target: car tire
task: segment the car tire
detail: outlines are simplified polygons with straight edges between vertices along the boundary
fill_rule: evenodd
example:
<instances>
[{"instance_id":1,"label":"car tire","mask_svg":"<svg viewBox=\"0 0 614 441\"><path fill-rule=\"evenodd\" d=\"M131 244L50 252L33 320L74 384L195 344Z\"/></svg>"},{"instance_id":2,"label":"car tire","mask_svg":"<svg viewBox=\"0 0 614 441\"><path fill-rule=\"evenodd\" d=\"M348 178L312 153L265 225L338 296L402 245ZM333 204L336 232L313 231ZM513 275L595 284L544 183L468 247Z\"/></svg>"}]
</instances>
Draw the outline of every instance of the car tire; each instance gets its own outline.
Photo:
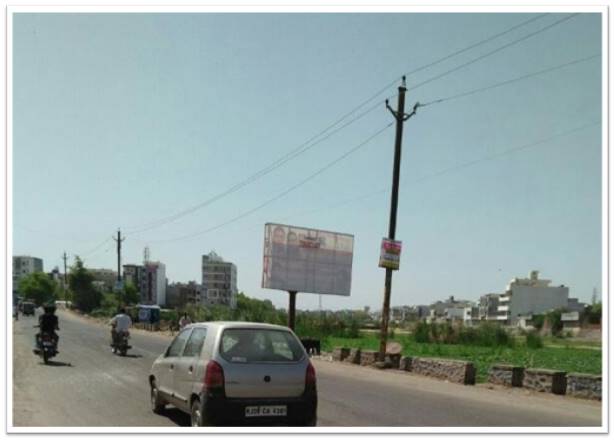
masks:
<instances>
[{"instance_id":1,"label":"car tire","mask_svg":"<svg viewBox=\"0 0 614 441\"><path fill-rule=\"evenodd\" d=\"M151 408L154 413L159 414L164 413L166 404L160 397L159 392L154 381L151 385L150 398Z\"/></svg>"},{"instance_id":2,"label":"car tire","mask_svg":"<svg viewBox=\"0 0 614 441\"><path fill-rule=\"evenodd\" d=\"M192 401L190 416L191 426L194 427L211 426L212 424L207 419L203 410L203 408L199 399L195 398L193 402Z\"/></svg>"}]
</instances>

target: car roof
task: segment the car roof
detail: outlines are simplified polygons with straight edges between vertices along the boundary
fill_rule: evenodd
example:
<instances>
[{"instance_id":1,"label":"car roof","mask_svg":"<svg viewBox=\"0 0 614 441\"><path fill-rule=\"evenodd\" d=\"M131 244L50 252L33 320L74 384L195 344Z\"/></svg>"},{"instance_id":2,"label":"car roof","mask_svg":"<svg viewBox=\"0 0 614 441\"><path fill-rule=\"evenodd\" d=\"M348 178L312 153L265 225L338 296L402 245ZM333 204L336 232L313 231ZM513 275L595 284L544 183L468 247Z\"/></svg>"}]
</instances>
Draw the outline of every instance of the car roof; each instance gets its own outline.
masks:
<instances>
[{"instance_id":1,"label":"car roof","mask_svg":"<svg viewBox=\"0 0 614 441\"><path fill-rule=\"evenodd\" d=\"M289 328L285 326L277 325L266 323L251 322L239 321L213 321L211 322L199 322L188 325L188 327L213 326L226 329L231 328L246 328L246 327L258 329L267 329L276 330L289 331Z\"/></svg>"}]
</instances>

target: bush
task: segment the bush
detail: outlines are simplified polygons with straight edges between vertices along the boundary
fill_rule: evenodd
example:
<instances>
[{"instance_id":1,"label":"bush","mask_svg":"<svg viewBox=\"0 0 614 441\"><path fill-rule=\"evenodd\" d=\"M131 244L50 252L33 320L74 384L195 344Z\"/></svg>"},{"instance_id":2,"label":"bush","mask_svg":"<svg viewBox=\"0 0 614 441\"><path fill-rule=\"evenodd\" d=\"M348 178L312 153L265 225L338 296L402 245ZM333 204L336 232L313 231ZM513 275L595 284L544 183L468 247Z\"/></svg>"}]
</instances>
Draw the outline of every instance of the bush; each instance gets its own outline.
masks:
<instances>
[{"instance_id":1,"label":"bush","mask_svg":"<svg viewBox=\"0 0 614 441\"><path fill-rule=\"evenodd\" d=\"M501 346L513 346L514 340L511 334L502 327L496 324L488 323L482 323L476 327L454 326L449 323L433 323L427 324L423 322L419 322L414 328L413 333L413 338L416 343L424 343L460 344L492 347Z\"/></svg>"},{"instance_id":2,"label":"bush","mask_svg":"<svg viewBox=\"0 0 614 441\"><path fill-rule=\"evenodd\" d=\"M529 348L534 349L538 349L543 347L544 346L542 337L541 337L537 332L533 331L526 334L526 346Z\"/></svg>"},{"instance_id":3,"label":"bush","mask_svg":"<svg viewBox=\"0 0 614 441\"><path fill-rule=\"evenodd\" d=\"M414 341L418 343L428 343L431 341L430 336L430 327L426 322L420 321L415 326L412 333Z\"/></svg>"}]
</instances>

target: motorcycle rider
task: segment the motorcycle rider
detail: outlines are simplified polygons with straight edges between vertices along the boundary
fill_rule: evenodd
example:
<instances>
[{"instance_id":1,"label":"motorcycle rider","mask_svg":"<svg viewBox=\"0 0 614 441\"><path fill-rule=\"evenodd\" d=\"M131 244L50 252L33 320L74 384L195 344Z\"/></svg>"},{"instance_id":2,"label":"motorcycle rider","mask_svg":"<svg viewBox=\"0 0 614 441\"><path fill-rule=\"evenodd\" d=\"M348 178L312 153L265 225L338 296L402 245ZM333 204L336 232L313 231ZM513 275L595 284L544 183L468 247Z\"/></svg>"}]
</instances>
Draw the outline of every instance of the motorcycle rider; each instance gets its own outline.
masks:
<instances>
[{"instance_id":1,"label":"motorcycle rider","mask_svg":"<svg viewBox=\"0 0 614 441\"><path fill-rule=\"evenodd\" d=\"M38 350L41 335L44 333L50 334L57 348L59 340L59 336L55 332L57 329L59 332L59 322L58 318L55 314L56 306L52 304L44 305L44 314L39 316L39 324L40 332L36 334L35 339L35 346Z\"/></svg>"},{"instance_id":2,"label":"motorcycle rider","mask_svg":"<svg viewBox=\"0 0 614 441\"><path fill-rule=\"evenodd\" d=\"M126 314L126 310L122 307L117 315L113 317L109 323L112 326L111 331L112 342L112 346L114 346L117 340L117 337L123 332L127 332L132 325L132 321L129 315Z\"/></svg>"}]
</instances>

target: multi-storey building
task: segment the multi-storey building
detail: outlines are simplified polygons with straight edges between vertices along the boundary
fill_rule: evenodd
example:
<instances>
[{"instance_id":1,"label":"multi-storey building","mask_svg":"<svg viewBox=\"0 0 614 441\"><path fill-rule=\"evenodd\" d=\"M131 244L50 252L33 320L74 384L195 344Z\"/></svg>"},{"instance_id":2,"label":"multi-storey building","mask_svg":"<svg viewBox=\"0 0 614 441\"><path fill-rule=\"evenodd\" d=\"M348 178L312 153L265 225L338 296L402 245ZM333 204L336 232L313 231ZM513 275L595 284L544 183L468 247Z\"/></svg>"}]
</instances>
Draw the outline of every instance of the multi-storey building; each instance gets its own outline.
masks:
<instances>
[{"instance_id":1,"label":"multi-storey building","mask_svg":"<svg viewBox=\"0 0 614 441\"><path fill-rule=\"evenodd\" d=\"M166 305L166 300L167 283L164 264L160 262L152 262L148 261L141 265L137 265L131 264L123 265L123 283L132 285L139 291L141 304L148 305Z\"/></svg>"},{"instance_id":2,"label":"multi-storey building","mask_svg":"<svg viewBox=\"0 0 614 441\"><path fill-rule=\"evenodd\" d=\"M144 266L140 265L131 264L123 265L123 281L124 285L130 284L136 288L140 293L142 284L144 283L144 272L145 274Z\"/></svg>"},{"instance_id":3,"label":"multi-storey building","mask_svg":"<svg viewBox=\"0 0 614 441\"><path fill-rule=\"evenodd\" d=\"M43 272L43 263L42 259L34 257L28 256L13 256L13 273L12 277L13 283L13 292L17 291L20 280L30 274L37 272Z\"/></svg>"},{"instance_id":4,"label":"multi-storey building","mask_svg":"<svg viewBox=\"0 0 614 441\"><path fill-rule=\"evenodd\" d=\"M110 269L89 269L88 267L88 272L93 276L93 280L98 287L102 290L106 292L112 292L116 286L117 278L117 272Z\"/></svg>"},{"instance_id":5,"label":"multi-storey building","mask_svg":"<svg viewBox=\"0 0 614 441\"><path fill-rule=\"evenodd\" d=\"M494 293L490 293L480 297L479 307L479 311L478 315L480 320L485 320L496 321L498 316L499 299L502 294Z\"/></svg>"},{"instance_id":6,"label":"multi-storey building","mask_svg":"<svg viewBox=\"0 0 614 441\"><path fill-rule=\"evenodd\" d=\"M201 285L196 283L195 281L191 281L186 284L184 283L173 283L167 286L166 306L169 307L181 308L191 304L201 304Z\"/></svg>"},{"instance_id":7,"label":"multi-storey building","mask_svg":"<svg viewBox=\"0 0 614 441\"><path fill-rule=\"evenodd\" d=\"M236 305L237 289L237 270L236 265L230 262L226 262L219 256L216 253L212 252L207 255L202 255L202 289L201 302L206 305L212 305L219 304L229 306L234 309Z\"/></svg>"},{"instance_id":8,"label":"multi-storey building","mask_svg":"<svg viewBox=\"0 0 614 441\"><path fill-rule=\"evenodd\" d=\"M505 293L499 296L498 314L497 319L501 324L510 325L515 325L520 317L543 313L558 308L564 309L568 307L569 299L569 288L563 285L557 287L549 286L551 281L544 279L539 279L539 271L531 271L528 278L514 278L508 285Z\"/></svg>"},{"instance_id":9,"label":"multi-storey building","mask_svg":"<svg viewBox=\"0 0 614 441\"><path fill-rule=\"evenodd\" d=\"M165 264L158 262L146 262L144 265L144 271L141 286L141 303L149 305L166 305L166 285Z\"/></svg>"}]
</instances>

